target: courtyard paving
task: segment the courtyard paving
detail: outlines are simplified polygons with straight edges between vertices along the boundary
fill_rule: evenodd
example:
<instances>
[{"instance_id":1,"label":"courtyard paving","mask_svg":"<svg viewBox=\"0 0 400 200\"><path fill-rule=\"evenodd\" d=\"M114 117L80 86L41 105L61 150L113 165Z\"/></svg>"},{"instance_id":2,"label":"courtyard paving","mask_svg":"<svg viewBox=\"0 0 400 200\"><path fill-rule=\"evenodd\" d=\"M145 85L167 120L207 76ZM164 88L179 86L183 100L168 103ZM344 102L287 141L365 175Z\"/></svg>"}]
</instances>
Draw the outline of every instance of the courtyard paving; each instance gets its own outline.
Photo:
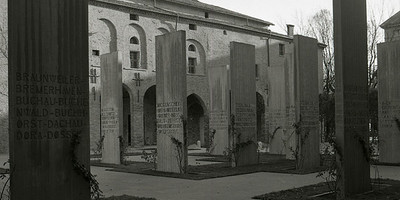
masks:
<instances>
[{"instance_id":1,"label":"courtyard paving","mask_svg":"<svg viewBox=\"0 0 400 200\"><path fill-rule=\"evenodd\" d=\"M316 178L316 173L304 175L273 173L264 172L204 180L191 180L144 175L107 171L107 168L91 166L91 171L96 177L105 196L120 195L126 194L128 195L146 197L153 197L159 200L227 200L250 200L253 196L271 192L289 189L317 183L324 181L320 178ZM400 167L396 166L379 166L379 177L400 180ZM4 162L8 159L8 155L2 154L0 157L0 163ZM371 166L371 177L375 178L375 169Z\"/></svg>"},{"instance_id":2,"label":"courtyard paving","mask_svg":"<svg viewBox=\"0 0 400 200\"><path fill-rule=\"evenodd\" d=\"M272 173L265 172L220 178L197 181L172 178L114 172L106 171L106 168L92 167L92 173L97 175L97 178L103 191L106 196L119 195L125 194L130 195L146 197L153 197L162 200L176 200L180 199L185 200L227 200L247 200L256 195L298 187L318 183L324 181L320 178L316 178L316 173L305 175L299 175ZM400 167L383 166L379 166L380 177L400 180ZM374 177L374 169L371 167L371 177Z\"/></svg>"}]
</instances>

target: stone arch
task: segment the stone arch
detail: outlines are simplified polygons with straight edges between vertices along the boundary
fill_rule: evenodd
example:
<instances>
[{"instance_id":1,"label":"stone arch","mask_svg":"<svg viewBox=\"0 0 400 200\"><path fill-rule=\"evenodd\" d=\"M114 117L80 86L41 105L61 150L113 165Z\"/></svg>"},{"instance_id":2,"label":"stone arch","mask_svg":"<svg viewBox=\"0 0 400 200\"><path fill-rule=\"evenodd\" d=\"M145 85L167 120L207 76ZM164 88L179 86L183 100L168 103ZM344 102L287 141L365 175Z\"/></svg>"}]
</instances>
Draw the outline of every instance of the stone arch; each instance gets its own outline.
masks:
<instances>
[{"instance_id":1,"label":"stone arch","mask_svg":"<svg viewBox=\"0 0 400 200\"><path fill-rule=\"evenodd\" d=\"M146 91L143 98L143 113L144 133L144 144L147 145L155 145L157 141L156 116L156 85L151 85Z\"/></svg>"},{"instance_id":2,"label":"stone arch","mask_svg":"<svg viewBox=\"0 0 400 200\"><path fill-rule=\"evenodd\" d=\"M132 103L131 103L133 98L131 89L126 85L124 84L122 85L123 95L123 137L126 145L130 146L133 145L133 140L132 140L133 132L133 128L132 117L133 119L132 106L131 108Z\"/></svg>"},{"instance_id":3,"label":"stone arch","mask_svg":"<svg viewBox=\"0 0 400 200\"><path fill-rule=\"evenodd\" d=\"M126 60L125 60L124 64L130 66L130 61L128 58L130 58L130 51L139 51L140 53L139 60L140 58L140 68L145 69L147 69L147 39L145 31L140 25L133 23L131 23L126 27L125 32L124 38L127 43L130 43L130 39L133 37L137 37L138 41L138 44L133 45L129 46L128 52L125 53ZM133 31L129 31L129 28L133 28ZM135 35L132 35L131 32L134 32ZM135 46L137 47L132 47Z\"/></svg>"},{"instance_id":4,"label":"stone arch","mask_svg":"<svg viewBox=\"0 0 400 200\"><path fill-rule=\"evenodd\" d=\"M109 28L111 39L109 45L110 50L108 51L113 52L118 50L117 45L117 31L115 26L110 20L103 18L99 19L99 20L104 22L107 26Z\"/></svg>"},{"instance_id":5,"label":"stone arch","mask_svg":"<svg viewBox=\"0 0 400 200\"><path fill-rule=\"evenodd\" d=\"M196 58L196 62L197 62L195 67L196 69L194 74L205 75L206 73L206 55L205 50L202 44L196 40L192 39L188 39L187 42L187 50L193 44L196 50L197 51L189 51L187 52L188 66L188 73L189 71L189 58Z\"/></svg>"},{"instance_id":6,"label":"stone arch","mask_svg":"<svg viewBox=\"0 0 400 200\"><path fill-rule=\"evenodd\" d=\"M157 29L159 30L157 31L161 32L161 34L165 34L171 32L165 28L161 27ZM160 34L156 34L159 35L160 35Z\"/></svg>"},{"instance_id":7,"label":"stone arch","mask_svg":"<svg viewBox=\"0 0 400 200\"><path fill-rule=\"evenodd\" d=\"M130 38L130 44L139 44L139 39L137 37L133 36Z\"/></svg>"},{"instance_id":8,"label":"stone arch","mask_svg":"<svg viewBox=\"0 0 400 200\"><path fill-rule=\"evenodd\" d=\"M265 102L263 97L260 93L256 92L256 114L257 128L256 126L257 134L257 141L259 141L266 142L265 129L265 125L264 127L265 121Z\"/></svg>"},{"instance_id":9,"label":"stone arch","mask_svg":"<svg viewBox=\"0 0 400 200\"><path fill-rule=\"evenodd\" d=\"M207 106L206 108L204 101L197 94L193 93L187 96L187 111L188 115L187 128L188 136L187 140L189 145L196 144L198 140L199 141L201 142L202 146L203 146L207 145L208 141L208 133L207 110Z\"/></svg>"},{"instance_id":10,"label":"stone arch","mask_svg":"<svg viewBox=\"0 0 400 200\"><path fill-rule=\"evenodd\" d=\"M190 44L188 48L188 51L196 52L196 47L192 44Z\"/></svg>"}]
</instances>

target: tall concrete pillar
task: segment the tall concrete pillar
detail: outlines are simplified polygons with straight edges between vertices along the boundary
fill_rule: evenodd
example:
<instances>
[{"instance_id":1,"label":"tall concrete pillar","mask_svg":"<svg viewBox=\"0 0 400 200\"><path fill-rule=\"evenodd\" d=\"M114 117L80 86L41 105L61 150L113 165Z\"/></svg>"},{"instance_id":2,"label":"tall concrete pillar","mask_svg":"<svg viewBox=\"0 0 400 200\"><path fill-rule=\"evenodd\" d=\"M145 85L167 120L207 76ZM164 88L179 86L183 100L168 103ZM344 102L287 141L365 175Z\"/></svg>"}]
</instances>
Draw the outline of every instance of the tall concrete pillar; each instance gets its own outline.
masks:
<instances>
[{"instance_id":1,"label":"tall concrete pillar","mask_svg":"<svg viewBox=\"0 0 400 200\"><path fill-rule=\"evenodd\" d=\"M119 51L101 55L101 66L102 70L101 77L102 92L101 111L101 130L104 137L102 157L102 163L120 164L120 147L121 143L120 139L123 135L123 105L122 82L122 55Z\"/></svg>"},{"instance_id":2,"label":"tall concrete pillar","mask_svg":"<svg viewBox=\"0 0 400 200\"><path fill-rule=\"evenodd\" d=\"M87 174L90 170L89 166L89 138L88 61L88 0L43 0L37 1L15 0L8 0L9 36L9 100L10 138L11 200L20 200L43 199L50 200L85 200L90 199L90 187Z\"/></svg>"},{"instance_id":3,"label":"tall concrete pillar","mask_svg":"<svg viewBox=\"0 0 400 200\"><path fill-rule=\"evenodd\" d=\"M367 32L366 9L366 0L333 0L334 25L335 57L336 93L335 101L336 107L336 141L339 148L339 153L337 154L339 187L339 193L338 198L343 199L349 195L367 192L370 188L370 170L367 153L368 151L368 95L367 72Z\"/></svg>"}]
</instances>

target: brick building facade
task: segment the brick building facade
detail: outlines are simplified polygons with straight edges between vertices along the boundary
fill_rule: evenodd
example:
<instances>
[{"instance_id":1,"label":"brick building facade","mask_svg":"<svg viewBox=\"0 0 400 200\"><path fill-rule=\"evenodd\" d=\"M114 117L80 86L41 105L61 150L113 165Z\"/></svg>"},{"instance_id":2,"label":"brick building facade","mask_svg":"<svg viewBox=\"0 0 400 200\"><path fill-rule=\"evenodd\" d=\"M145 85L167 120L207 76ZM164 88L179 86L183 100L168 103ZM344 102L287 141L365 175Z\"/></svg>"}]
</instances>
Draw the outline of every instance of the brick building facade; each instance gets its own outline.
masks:
<instances>
[{"instance_id":1,"label":"brick building facade","mask_svg":"<svg viewBox=\"0 0 400 200\"><path fill-rule=\"evenodd\" d=\"M195 0L141 0L127 1L91 0L89 9L90 17L89 22L90 52L90 87L91 95L90 99L91 111L91 143L93 148L100 137L100 108L101 92L99 76L101 72L99 55L117 50L123 53L123 67L124 115L124 136L130 145L139 146L155 144L156 139L155 128L155 73L155 36L177 30L185 30L187 35L187 81L189 132L189 144L195 143L199 139L203 145L208 145L208 118L209 92L207 76L207 67L229 64L229 42L234 41L255 45L256 51L257 98L259 107L258 122L258 134L261 141L268 132L268 118L265 111L268 106L268 96L269 84L268 71L277 71L273 68L282 68L293 55L292 35L283 35L272 32L267 28L273 23L260 20L224 9L199 2Z\"/></svg>"},{"instance_id":2,"label":"brick building facade","mask_svg":"<svg viewBox=\"0 0 400 200\"><path fill-rule=\"evenodd\" d=\"M121 51L123 55L122 77L123 85L124 125L124 137L130 146L138 147L155 144L156 139L155 128L155 86L156 82L155 59L155 36L178 30L185 30L187 35L187 79L189 138L189 145L199 140L204 146L208 146L208 116L209 94L207 70L210 66L229 65L229 43L233 41L256 45L256 70L258 138L262 141L267 140L267 135L274 131L275 127L270 127L271 122L267 111L275 109L269 107L272 94L284 94L287 89L288 82L285 78L285 66L293 65L294 50L292 25L288 27L289 35L284 35L270 31L268 27L273 25L272 23L244 15L218 7L202 3L196 0L89 0L89 69L90 111L91 149L96 149L96 143L101 139L100 101L101 103L100 55L115 51ZM7 152L7 143L8 133L5 128L1 138L3 150ZM2 108L0 114L7 116L6 107ZM319 73L321 84L322 78L322 61ZM288 108L287 102L281 102L284 108ZM321 51L324 45L319 44Z\"/></svg>"}]
</instances>

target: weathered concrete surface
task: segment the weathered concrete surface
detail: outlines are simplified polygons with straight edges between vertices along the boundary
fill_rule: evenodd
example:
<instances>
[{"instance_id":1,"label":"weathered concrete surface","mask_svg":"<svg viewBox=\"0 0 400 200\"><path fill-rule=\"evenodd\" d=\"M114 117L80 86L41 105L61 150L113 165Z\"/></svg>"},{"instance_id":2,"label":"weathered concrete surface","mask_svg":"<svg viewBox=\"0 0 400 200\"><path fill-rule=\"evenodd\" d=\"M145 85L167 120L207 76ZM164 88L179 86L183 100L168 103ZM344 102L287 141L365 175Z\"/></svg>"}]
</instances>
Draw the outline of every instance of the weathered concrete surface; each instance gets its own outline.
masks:
<instances>
[{"instance_id":1,"label":"weathered concrete surface","mask_svg":"<svg viewBox=\"0 0 400 200\"><path fill-rule=\"evenodd\" d=\"M231 124L232 132L230 136L232 140L233 148L238 150L235 160L235 165L239 166L255 164L258 162L257 158L257 154L256 107L256 92L255 69L255 47L252 45L241 43L231 42L230 49L231 47L230 56L230 79L231 87L230 85L231 93L231 113L234 117L234 124Z\"/></svg>"},{"instance_id":2,"label":"weathered concrete surface","mask_svg":"<svg viewBox=\"0 0 400 200\"><path fill-rule=\"evenodd\" d=\"M186 31L178 31L158 36L156 38L156 49L157 83L156 87L157 139L157 170L168 172L182 173L185 169L187 164L187 137L185 134L183 120L187 120L186 74Z\"/></svg>"},{"instance_id":3,"label":"weathered concrete surface","mask_svg":"<svg viewBox=\"0 0 400 200\"><path fill-rule=\"evenodd\" d=\"M90 191L89 182L84 175L89 169L83 170L77 169L77 166L89 167L89 113L88 86L88 0L46 0L40 1L8 0L9 26L9 65L8 76L9 80L10 156L11 173L10 186L11 200L45 199L50 200L85 200L90 198Z\"/></svg>"},{"instance_id":4,"label":"weathered concrete surface","mask_svg":"<svg viewBox=\"0 0 400 200\"><path fill-rule=\"evenodd\" d=\"M101 127L102 136L104 136L102 154L102 163L120 164L121 161L120 156L120 138L123 134L123 105L122 82L122 55L119 51L101 55L101 67L102 71L101 76L102 95L101 106Z\"/></svg>"},{"instance_id":5,"label":"weathered concrete surface","mask_svg":"<svg viewBox=\"0 0 400 200\"><path fill-rule=\"evenodd\" d=\"M320 139L319 116L319 87L318 80L319 82L318 73L318 48L316 39L298 35L294 36L296 77L294 85L296 89L295 95L296 105L296 122L298 123L300 134L296 135L296 141L298 157L297 162L298 169L308 169L318 167L320 164L320 153L319 149Z\"/></svg>"},{"instance_id":6,"label":"weathered concrete surface","mask_svg":"<svg viewBox=\"0 0 400 200\"><path fill-rule=\"evenodd\" d=\"M336 89L335 94L336 136L336 140L340 153L337 154L337 160L339 168L339 191L338 198L343 199L349 195L361 193L369 191L371 187L370 183L369 166L367 155L368 149L368 94L367 71L367 29L366 6L366 0L334 0L333 3L335 54L335 77Z\"/></svg>"},{"instance_id":7,"label":"weathered concrete surface","mask_svg":"<svg viewBox=\"0 0 400 200\"><path fill-rule=\"evenodd\" d=\"M379 133L379 158L380 162L393 163L400 163L400 130L395 120L400 120L400 45L400 41L392 41L394 42L389 42L378 44L378 87Z\"/></svg>"},{"instance_id":8,"label":"weathered concrete surface","mask_svg":"<svg viewBox=\"0 0 400 200\"><path fill-rule=\"evenodd\" d=\"M229 118L230 109L229 111L230 105L229 84L229 66L225 66L220 66L210 67L208 70L208 74L210 93L210 125L209 125L212 143L210 145L211 153L217 155L223 155L224 151L229 147L229 135L228 131L230 116Z\"/></svg>"}]
</instances>

